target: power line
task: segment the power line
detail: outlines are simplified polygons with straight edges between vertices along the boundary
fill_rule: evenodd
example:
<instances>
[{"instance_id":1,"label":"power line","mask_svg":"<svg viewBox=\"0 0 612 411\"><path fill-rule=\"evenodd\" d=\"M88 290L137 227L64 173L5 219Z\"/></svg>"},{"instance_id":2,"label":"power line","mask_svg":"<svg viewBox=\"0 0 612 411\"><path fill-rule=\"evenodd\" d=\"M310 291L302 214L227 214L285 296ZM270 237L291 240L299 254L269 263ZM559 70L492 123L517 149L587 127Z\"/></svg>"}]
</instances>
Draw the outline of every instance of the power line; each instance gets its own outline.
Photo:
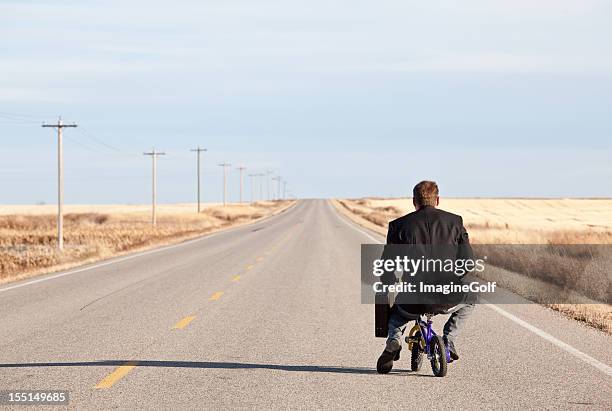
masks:
<instances>
[{"instance_id":1,"label":"power line","mask_svg":"<svg viewBox=\"0 0 612 411\"><path fill-rule=\"evenodd\" d=\"M66 138L76 145L89 152L104 156L115 158L119 157L126 158L133 158L137 155L134 152L134 154L126 152L111 152L107 150L102 151L97 147L84 143L83 141L67 135Z\"/></svg>"},{"instance_id":2,"label":"power line","mask_svg":"<svg viewBox=\"0 0 612 411\"><path fill-rule=\"evenodd\" d=\"M0 118L2 118L18 122L25 124L39 124L43 123L38 116L25 115L13 113L4 112L0 112Z\"/></svg>"},{"instance_id":3,"label":"power line","mask_svg":"<svg viewBox=\"0 0 612 411\"><path fill-rule=\"evenodd\" d=\"M98 138L86 128L82 127L82 131L83 135L93 141L99 145L111 150L119 152L123 151L122 150L116 147L106 143L102 140Z\"/></svg>"},{"instance_id":4,"label":"power line","mask_svg":"<svg viewBox=\"0 0 612 411\"><path fill-rule=\"evenodd\" d=\"M92 152L97 154L101 153L97 149L91 146L86 144L79 140L70 136L66 135L65 137L73 143L78 146L86 150L87 151Z\"/></svg>"},{"instance_id":5,"label":"power line","mask_svg":"<svg viewBox=\"0 0 612 411\"><path fill-rule=\"evenodd\" d=\"M20 117L25 118L36 119L40 121L41 116L38 115L24 114L17 113L11 112L0 111L0 115L3 115L15 117Z\"/></svg>"},{"instance_id":6,"label":"power line","mask_svg":"<svg viewBox=\"0 0 612 411\"><path fill-rule=\"evenodd\" d=\"M42 122L34 121L27 121L0 116L0 120L3 122L0 124L10 125L14 125L19 126L35 124L39 124Z\"/></svg>"},{"instance_id":7,"label":"power line","mask_svg":"<svg viewBox=\"0 0 612 411\"><path fill-rule=\"evenodd\" d=\"M4 120L2 124L12 124L16 125L39 124L44 123L38 119L41 117L27 114L20 114L0 111L0 120ZM79 132L85 137L99 146L115 152L120 152L125 153L120 149L107 143L95 135L88 129L81 125L79 128ZM77 145L89 151L100 153L96 148L85 144L81 141L69 138Z\"/></svg>"}]
</instances>

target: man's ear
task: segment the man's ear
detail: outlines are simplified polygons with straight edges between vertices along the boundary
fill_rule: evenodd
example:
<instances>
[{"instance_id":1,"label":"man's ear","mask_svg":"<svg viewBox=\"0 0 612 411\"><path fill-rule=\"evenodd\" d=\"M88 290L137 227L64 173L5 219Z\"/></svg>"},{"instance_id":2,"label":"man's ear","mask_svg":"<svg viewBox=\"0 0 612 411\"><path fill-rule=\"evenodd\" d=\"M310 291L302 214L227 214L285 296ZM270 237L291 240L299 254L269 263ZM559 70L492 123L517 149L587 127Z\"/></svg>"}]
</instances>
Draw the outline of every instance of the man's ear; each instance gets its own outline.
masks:
<instances>
[{"instance_id":1,"label":"man's ear","mask_svg":"<svg viewBox=\"0 0 612 411\"><path fill-rule=\"evenodd\" d=\"M439 195L436 200L436 207L439 206L440 199Z\"/></svg>"}]
</instances>

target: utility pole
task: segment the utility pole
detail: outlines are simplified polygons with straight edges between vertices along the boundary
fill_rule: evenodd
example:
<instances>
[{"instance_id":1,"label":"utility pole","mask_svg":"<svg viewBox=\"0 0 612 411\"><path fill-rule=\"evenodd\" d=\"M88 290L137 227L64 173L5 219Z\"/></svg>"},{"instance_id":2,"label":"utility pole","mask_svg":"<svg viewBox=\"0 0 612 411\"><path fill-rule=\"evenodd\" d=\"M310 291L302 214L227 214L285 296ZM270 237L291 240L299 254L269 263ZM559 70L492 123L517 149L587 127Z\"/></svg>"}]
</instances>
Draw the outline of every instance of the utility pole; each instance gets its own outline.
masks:
<instances>
[{"instance_id":1,"label":"utility pole","mask_svg":"<svg viewBox=\"0 0 612 411\"><path fill-rule=\"evenodd\" d=\"M259 173L254 175L261 178L257 179L259 180L259 199L262 200L263 200L263 182L261 177L262 177L266 176L266 174L264 173Z\"/></svg>"},{"instance_id":2,"label":"utility pole","mask_svg":"<svg viewBox=\"0 0 612 411\"><path fill-rule=\"evenodd\" d=\"M269 202L270 198L270 177L269 177L272 173L273 170L269 169L267 169L265 174L266 178L267 190L267 199Z\"/></svg>"},{"instance_id":3,"label":"utility pole","mask_svg":"<svg viewBox=\"0 0 612 411\"><path fill-rule=\"evenodd\" d=\"M199 145L196 149L192 149L189 151L193 152L197 152L197 210L199 214L201 210L200 191L200 154L201 152L205 152L208 150L204 148L200 148Z\"/></svg>"},{"instance_id":4,"label":"utility pole","mask_svg":"<svg viewBox=\"0 0 612 411\"><path fill-rule=\"evenodd\" d=\"M142 155L148 155L152 157L152 225L155 226L156 224L156 161L158 156L166 155L164 152L157 152L154 147L151 152L146 152Z\"/></svg>"},{"instance_id":5,"label":"utility pole","mask_svg":"<svg viewBox=\"0 0 612 411\"><path fill-rule=\"evenodd\" d=\"M287 181L283 181L283 198L281 199L285 200L286 198L286 189Z\"/></svg>"},{"instance_id":6,"label":"utility pole","mask_svg":"<svg viewBox=\"0 0 612 411\"><path fill-rule=\"evenodd\" d=\"M232 165L226 162L222 163L218 165L224 168L223 183L224 187L223 192L223 205L225 208L227 201L227 169Z\"/></svg>"},{"instance_id":7,"label":"utility pole","mask_svg":"<svg viewBox=\"0 0 612 411\"><path fill-rule=\"evenodd\" d=\"M236 168L239 170L240 174L240 193L239 202L242 203L243 201L243 171L246 170L246 167L242 166L240 166Z\"/></svg>"},{"instance_id":8,"label":"utility pole","mask_svg":"<svg viewBox=\"0 0 612 411\"><path fill-rule=\"evenodd\" d=\"M77 127L77 124L64 124L60 115L57 124L42 124L42 127L57 128L58 144L58 204L57 227L58 250L63 251L63 214L64 186L63 154L62 129L66 127Z\"/></svg>"},{"instance_id":9,"label":"utility pole","mask_svg":"<svg viewBox=\"0 0 612 411\"><path fill-rule=\"evenodd\" d=\"M273 181L277 181L277 198L280 199L280 185L282 178L281 176L277 176L272 178Z\"/></svg>"},{"instance_id":10,"label":"utility pole","mask_svg":"<svg viewBox=\"0 0 612 411\"><path fill-rule=\"evenodd\" d=\"M250 199L252 204L254 201L254 177L256 177L256 174L249 174L248 176L250 179L251 194L251 198Z\"/></svg>"}]
</instances>

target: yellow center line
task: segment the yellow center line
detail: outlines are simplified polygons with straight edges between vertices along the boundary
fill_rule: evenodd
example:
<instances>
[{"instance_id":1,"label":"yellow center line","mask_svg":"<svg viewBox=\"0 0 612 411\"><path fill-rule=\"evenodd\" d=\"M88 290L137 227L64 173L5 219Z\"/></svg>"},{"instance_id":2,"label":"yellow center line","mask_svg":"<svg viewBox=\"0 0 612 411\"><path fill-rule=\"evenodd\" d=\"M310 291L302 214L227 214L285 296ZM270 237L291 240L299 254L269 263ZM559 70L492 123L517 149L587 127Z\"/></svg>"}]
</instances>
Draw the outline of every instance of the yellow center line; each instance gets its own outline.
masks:
<instances>
[{"instance_id":1,"label":"yellow center line","mask_svg":"<svg viewBox=\"0 0 612 411\"><path fill-rule=\"evenodd\" d=\"M225 292L219 291L217 292L216 292L211 296L209 300L214 301L219 299L224 293Z\"/></svg>"},{"instance_id":2,"label":"yellow center line","mask_svg":"<svg viewBox=\"0 0 612 411\"><path fill-rule=\"evenodd\" d=\"M197 316L186 316L174 325L173 329L182 329L189 325L196 317Z\"/></svg>"},{"instance_id":3,"label":"yellow center line","mask_svg":"<svg viewBox=\"0 0 612 411\"><path fill-rule=\"evenodd\" d=\"M238 282L241 278L241 276L239 275L237 275L233 277L232 280L234 282Z\"/></svg>"},{"instance_id":4,"label":"yellow center line","mask_svg":"<svg viewBox=\"0 0 612 411\"><path fill-rule=\"evenodd\" d=\"M118 381L124 377L136 367L138 363L136 362L127 362L123 365L118 367L111 373L98 383L95 388L100 389L105 389L110 388Z\"/></svg>"}]
</instances>

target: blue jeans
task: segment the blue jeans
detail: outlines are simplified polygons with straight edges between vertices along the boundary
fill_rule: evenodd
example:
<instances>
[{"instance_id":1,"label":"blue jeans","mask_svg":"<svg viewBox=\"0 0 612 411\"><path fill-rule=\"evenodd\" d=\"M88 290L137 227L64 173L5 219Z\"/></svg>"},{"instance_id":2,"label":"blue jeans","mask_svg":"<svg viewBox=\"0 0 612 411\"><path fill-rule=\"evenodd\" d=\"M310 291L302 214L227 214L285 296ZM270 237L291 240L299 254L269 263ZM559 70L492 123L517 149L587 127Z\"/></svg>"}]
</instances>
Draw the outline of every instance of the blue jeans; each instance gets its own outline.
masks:
<instances>
[{"instance_id":1,"label":"blue jeans","mask_svg":"<svg viewBox=\"0 0 612 411\"><path fill-rule=\"evenodd\" d=\"M460 304L454 310L445 324L443 331L444 335L450 340L453 341L458 335L475 308L475 304ZM391 311L388 324L388 337L387 342L394 340L401 341L401 337L405 330L407 322L416 320L417 315L412 315L402 310L398 307L394 306Z\"/></svg>"}]
</instances>

